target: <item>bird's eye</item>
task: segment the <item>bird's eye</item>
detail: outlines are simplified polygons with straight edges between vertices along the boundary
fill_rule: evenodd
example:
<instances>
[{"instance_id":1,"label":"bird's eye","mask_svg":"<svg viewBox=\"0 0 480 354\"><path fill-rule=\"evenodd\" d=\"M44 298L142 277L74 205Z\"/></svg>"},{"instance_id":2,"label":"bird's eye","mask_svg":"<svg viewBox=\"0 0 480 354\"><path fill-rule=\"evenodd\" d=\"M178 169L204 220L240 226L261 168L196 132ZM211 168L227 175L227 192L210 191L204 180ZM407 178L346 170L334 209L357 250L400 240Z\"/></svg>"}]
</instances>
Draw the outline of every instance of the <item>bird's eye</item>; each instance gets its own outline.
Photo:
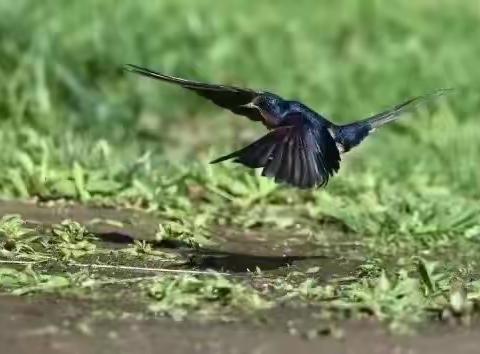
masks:
<instances>
[{"instance_id":1,"label":"bird's eye","mask_svg":"<svg viewBox=\"0 0 480 354\"><path fill-rule=\"evenodd\" d=\"M262 100L259 105L262 109L266 110L270 110L271 108L275 106L275 104L274 100L270 98L265 98L267 99Z\"/></svg>"},{"instance_id":2,"label":"bird's eye","mask_svg":"<svg viewBox=\"0 0 480 354\"><path fill-rule=\"evenodd\" d=\"M276 99L269 99L267 103L267 106L271 109L276 108L274 107L278 107L278 103Z\"/></svg>"}]
</instances>

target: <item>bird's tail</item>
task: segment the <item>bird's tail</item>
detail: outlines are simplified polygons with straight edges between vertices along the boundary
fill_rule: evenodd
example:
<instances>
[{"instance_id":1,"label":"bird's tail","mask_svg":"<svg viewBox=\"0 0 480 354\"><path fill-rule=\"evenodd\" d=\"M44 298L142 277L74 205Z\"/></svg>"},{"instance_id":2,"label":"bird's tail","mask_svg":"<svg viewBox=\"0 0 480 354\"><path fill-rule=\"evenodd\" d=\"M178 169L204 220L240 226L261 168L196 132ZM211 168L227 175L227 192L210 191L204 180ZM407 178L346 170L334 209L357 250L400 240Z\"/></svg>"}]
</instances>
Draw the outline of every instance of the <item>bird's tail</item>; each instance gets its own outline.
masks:
<instances>
[{"instance_id":1,"label":"bird's tail","mask_svg":"<svg viewBox=\"0 0 480 354\"><path fill-rule=\"evenodd\" d=\"M376 129L384 125L397 119L405 113L412 112L421 105L432 99L436 98L452 91L452 89L440 89L430 93L420 96L414 97L394 107L364 119L348 124L335 127L335 139L338 145L342 147L343 152L345 152L357 145L367 136Z\"/></svg>"}]
</instances>

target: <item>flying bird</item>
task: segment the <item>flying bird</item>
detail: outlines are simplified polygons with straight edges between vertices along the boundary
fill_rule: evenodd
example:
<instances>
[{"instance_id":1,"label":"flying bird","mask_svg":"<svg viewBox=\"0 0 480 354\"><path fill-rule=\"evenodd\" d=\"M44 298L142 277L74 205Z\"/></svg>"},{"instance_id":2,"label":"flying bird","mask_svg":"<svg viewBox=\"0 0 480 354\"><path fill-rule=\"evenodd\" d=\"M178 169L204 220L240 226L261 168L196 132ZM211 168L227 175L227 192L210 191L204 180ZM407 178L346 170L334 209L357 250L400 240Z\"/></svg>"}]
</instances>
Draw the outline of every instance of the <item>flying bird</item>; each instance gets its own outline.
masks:
<instances>
[{"instance_id":1,"label":"flying bird","mask_svg":"<svg viewBox=\"0 0 480 354\"><path fill-rule=\"evenodd\" d=\"M341 156L359 144L376 129L397 119L401 114L434 97L444 94L450 89L441 89L428 94L411 98L387 110L364 119L343 125L335 124L300 102L285 99L273 93L226 85L204 83L166 75L139 66L128 64L125 69L134 73L175 84L192 91L217 105L234 113L262 123L269 130L267 134L249 145L227 155L215 159L210 163L218 163L229 159L251 168L263 168L262 175L273 178L278 183L282 183L304 189L325 186L329 180L340 168Z\"/></svg>"}]
</instances>

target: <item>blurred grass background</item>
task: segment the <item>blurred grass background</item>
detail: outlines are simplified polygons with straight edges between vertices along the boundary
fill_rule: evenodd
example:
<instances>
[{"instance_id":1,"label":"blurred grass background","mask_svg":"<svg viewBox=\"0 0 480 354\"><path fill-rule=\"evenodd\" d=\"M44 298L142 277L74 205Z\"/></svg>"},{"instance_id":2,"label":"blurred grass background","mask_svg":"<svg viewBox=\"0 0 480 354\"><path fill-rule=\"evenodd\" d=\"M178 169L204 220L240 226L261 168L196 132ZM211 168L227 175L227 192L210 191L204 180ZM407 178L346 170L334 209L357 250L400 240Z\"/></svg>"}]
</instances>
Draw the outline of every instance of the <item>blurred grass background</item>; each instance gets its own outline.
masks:
<instances>
[{"instance_id":1,"label":"blurred grass background","mask_svg":"<svg viewBox=\"0 0 480 354\"><path fill-rule=\"evenodd\" d=\"M433 284L442 278L442 294L453 302L447 281L461 275L468 281L478 279L480 242L480 170L478 166L480 151L480 2L476 0L299 0L295 1L211 0L0 0L0 198L40 201L61 208L63 201L114 207L127 207L151 211L160 224L157 239L183 242L192 247L209 245L233 230L241 242L244 235L250 235L247 246L257 253L273 242L255 249L254 237L269 242L280 235L278 252L290 249L289 241L326 246L324 253L342 268L354 252L353 265L360 261L358 281L335 285L343 304L362 303L380 318L418 318L421 311L432 315ZM184 90L127 73L120 69L127 63L145 66L165 73L192 79L270 90L287 98L298 99L337 123L351 121L383 110L411 97L441 88L456 88L456 92L379 131L344 158L340 172L324 190L304 191L277 185L246 168L232 164L209 165L208 160L252 141L264 133L264 127L222 110ZM97 248L79 225L67 226L74 235L60 240L32 237L21 219L4 217L0 221L0 254L8 259L58 259L59 255L87 255L86 263L96 262L108 256L108 265L119 263L119 250ZM449 274L433 275L436 264L423 265L428 287L413 288L405 265L419 265L419 257L438 262ZM135 242L131 256L143 267L147 255L159 255L149 242ZM401 274L397 277L385 277L384 269ZM64 273L64 280L70 285L76 278ZM37 278L27 267L25 279ZM58 270L46 263L46 274ZM310 294L296 284L292 289ZM4 270L8 282L13 270ZM348 244L335 251L333 245ZM473 294L478 300L478 283ZM334 271L328 266L320 272Z\"/></svg>"},{"instance_id":2,"label":"blurred grass background","mask_svg":"<svg viewBox=\"0 0 480 354\"><path fill-rule=\"evenodd\" d=\"M385 129L346 159L338 183L332 182L331 191L343 190L342 180L358 185L369 183L405 184L412 180L447 189L471 198L478 197L479 173L476 165L480 149L479 128L480 97L478 93L480 45L480 4L476 1L434 0L406 1L352 0L339 2L306 0L266 2L234 0L228 2L183 0L117 1L1 0L0 7L0 116L3 173L0 188L6 196L64 195L52 186L55 170L72 177L75 162L89 171L110 169L105 178L121 185L139 158L148 150L153 161L148 174L156 173L168 176L169 166L177 164L191 172L197 162L214 156L211 150L222 153L260 135L263 129L219 109L188 92L123 72L120 68L125 63L144 65L166 73L205 81L268 89L286 97L299 99L338 123L367 116L415 95L443 87L456 87L457 94L439 102L429 111ZM241 168L227 166L241 174L249 174ZM77 180L75 199L80 196Z\"/></svg>"}]
</instances>

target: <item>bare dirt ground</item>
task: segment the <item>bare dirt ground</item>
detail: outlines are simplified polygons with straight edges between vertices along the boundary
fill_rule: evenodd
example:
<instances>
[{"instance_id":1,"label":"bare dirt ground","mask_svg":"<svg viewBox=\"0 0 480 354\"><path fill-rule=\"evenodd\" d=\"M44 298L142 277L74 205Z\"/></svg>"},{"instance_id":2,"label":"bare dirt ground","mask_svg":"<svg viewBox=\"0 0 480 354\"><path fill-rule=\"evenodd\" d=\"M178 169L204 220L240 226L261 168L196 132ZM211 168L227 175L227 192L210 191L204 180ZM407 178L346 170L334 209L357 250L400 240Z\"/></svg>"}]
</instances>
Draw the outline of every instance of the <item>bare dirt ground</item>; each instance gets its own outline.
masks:
<instances>
[{"instance_id":1,"label":"bare dirt ground","mask_svg":"<svg viewBox=\"0 0 480 354\"><path fill-rule=\"evenodd\" d=\"M36 300L13 297L1 297L0 302L0 340L4 347L4 353L63 353L67 354L120 353L170 353L174 354L201 353L248 353L269 354L294 353L298 354L319 352L334 353L370 354L433 353L440 354L455 353L459 354L478 353L478 336L477 329L466 330L457 328L419 336L399 337L391 337L378 324L367 322L352 322L344 325L344 334L341 339L323 336L308 340L304 336L289 334L285 325L269 326L262 326L249 323L221 324L182 322L175 323L167 319L150 319L146 320L130 319L113 320L99 319L85 319L85 314L90 311L88 303L49 299Z\"/></svg>"},{"instance_id":2,"label":"bare dirt ground","mask_svg":"<svg viewBox=\"0 0 480 354\"><path fill-rule=\"evenodd\" d=\"M247 318L235 323L211 322L200 322L196 320L174 321L168 318L149 316L136 316L133 311L120 318L95 315L104 304L90 299L57 297L50 295L17 297L3 294L0 299L0 341L3 345L2 353L67 353L71 354L96 353L216 353L220 354L235 353L294 353L298 354L315 352L363 354L387 353L456 354L479 353L478 327L438 326L423 329L420 334L409 336L391 336L385 328L374 321L348 321L337 324L341 330L340 335L322 335L321 329L316 336L309 335L308 330L313 327L320 328L324 325L315 315L315 311L308 308L299 309L277 308L265 315L263 320ZM329 250L316 248L284 235L275 235L275 243L270 242L268 237L253 234L240 237L236 233L224 230L219 244L216 249L202 250L196 255L198 264L206 268L214 268L239 274L258 265L264 270L271 271L273 275L287 265L302 268L321 263L323 276L327 279L331 276L347 276L355 263L355 257L345 261L329 256ZM45 208L13 202L1 202L0 215L17 213L33 225L48 225L69 218L91 226L92 230L113 244L130 242L134 239L152 239L157 222L150 217L133 212L77 207ZM91 220L108 219L123 221L122 228ZM112 302L108 307L125 306L121 303Z\"/></svg>"}]
</instances>

